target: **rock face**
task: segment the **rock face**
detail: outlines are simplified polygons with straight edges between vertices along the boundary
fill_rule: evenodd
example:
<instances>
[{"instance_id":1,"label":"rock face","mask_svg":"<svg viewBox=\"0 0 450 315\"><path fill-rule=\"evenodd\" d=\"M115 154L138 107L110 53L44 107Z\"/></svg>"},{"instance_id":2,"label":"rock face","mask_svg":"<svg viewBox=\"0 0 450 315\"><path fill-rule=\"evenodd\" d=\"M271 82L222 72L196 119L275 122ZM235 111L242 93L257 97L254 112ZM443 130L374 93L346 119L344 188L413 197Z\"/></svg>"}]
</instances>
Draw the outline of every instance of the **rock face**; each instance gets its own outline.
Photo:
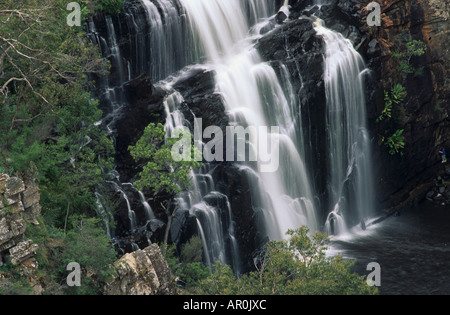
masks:
<instances>
[{"instance_id":1,"label":"rock face","mask_svg":"<svg viewBox=\"0 0 450 315\"><path fill-rule=\"evenodd\" d=\"M0 174L0 267L6 263L20 266L22 274L29 280L33 290L33 294L40 294L42 288L39 282L34 277L38 264L34 256L38 248L38 244L34 244L32 240L24 240L24 234L28 224L38 225L37 217L41 211L41 207L39 203L40 197L40 193L38 187L31 178L24 181L16 177L10 177L5 174Z\"/></svg>"},{"instance_id":2,"label":"rock face","mask_svg":"<svg viewBox=\"0 0 450 315\"><path fill-rule=\"evenodd\" d=\"M315 34L312 24L315 15L324 20L326 26L341 33L351 41L364 58L372 74L372 80L367 83L367 108L370 132L373 141L377 195L380 208L392 212L424 198L428 190L424 183L432 184L440 164L438 148L450 146L449 93L449 51L444 48L448 41L448 5L438 0L423 1L379 0L382 11L382 27L369 27L366 20L368 13L366 7L372 0L330 0L320 6L311 6L314 0L289 0L289 14L281 14L260 32L265 35L257 41L256 46L263 59L271 64L281 80L288 74L294 94L298 96L298 111L293 119L301 119L305 139L306 164L310 166L314 179L314 189L321 204L327 204L327 184L328 164L326 160L326 100L323 79L323 41ZM132 182L139 170L127 151L128 146L135 143L148 123L164 122L165 114L162 104L166 93L154 86L159 78L148 75L138 76L142 71L133 71L129 81L119 85L128 104L116 121L117 170L123 182ZM258 208L251 199L249 186L243 175L230 165L223 163L215 166L213 174L216 189L228 197L236 223L236 234L244 264L252 265L251 257L262 241L256 227L259 221ZM224 128L229 122L220 96L215 91L213 72L195 68L171 85L185 98L180 109L192 126L194 116L203 118L203 126L214 125ZM130 61L131 69L145 69L140 58L132 59L148 48L136 51L141 38L146 38L151 31L140 1L128 1L127 10L136 10L114 19L118 44L123 60ZM404 83L393 58L396 39L403 32L413 39L425 41L428 48L425 55L411 59L415 66L424 66L423 76L408 75ZM130 236L127 206L122 199L116 219L118 236L125 235L133 239L140 248L144 248L151 231L151 241L159 241L162 233L149 229L138 197L129 197L129 201L138 218L138 225L144 228ZM408 95L393 126L375 123L384 106L384 92L400 81L406 88ZM179 212L172 225L171 241L181 243L189 239L196 230L195 222L188 212ZM406 148L402 155L391 156L383 143L378 140L389 129L404 129ZM158 203L148 200L158 220L165 222L166 218ZM109 37L105 21L100 17L97 31L105 38ZM142 27L135 31L125 22L132 14ZM115 68L113 63L111 81L118 79L121 70L126 74L125 61L122 69ZM185 65L180 61L177 70ZM280 8L282 1L276 1Z\"/></svg>"},{"instance_id":3,"label":"rock face","mask_svg":"<svg viewBox=\"0 0 450 315\"><path fill-rule=\"evenodd\" d=\"M105 286L104 295L164 295L175 294L176 292L171 273L166 261L159 248L155 243L148 247L125 255L114 264L117 274L117 276Z\"/></svg>"},{"instance_id":4,"label":"rock face","mask_svg":"<svg viewBox=\"0 0 450 315\"><path fill-rule=\"evenodd\" d=\"M364 58L371 72L372 80L367 83L367 105L368 121L373 143L375 163L374 168L377 184L376 196L380 207L388 212L392 212L412 206L425 197L427 191L433 184L436 173L444 172L440 164L439 149L450 146L450 119L449 115L450 103L450 57L447 49L450 31L449 24L449 8L447 3L436 0L428 1L382 0L376 1L381 6L381 26L368 26L367 19L369 12L366 7L373 0L331 0L320 7L304 8L312 1L291 0L291 20L295 17L315 15L324 20L326 26L341 33L351 41ZM405 77L399 69L398 60L392 55L398 48L398 40L421 40L428 46L424 56L411 58L411 63L415 68L424 67L421 75L410 74ZM375 122L384 107L384 90L389 91L395 83L400 83L406 88L407 96L403 104L393 109L393 121L380 123ZM394 131L403 129L406 145L402 155L391 156L386 147L381 141L381 136L391 135Z\"/></svg>"},{"instance_id":5,"label":"rock face","mask_svg":"<svg viewBox=\"0 0 450 315\"><path fill-rule=\"evenodd\" d=\"M434 181L434 184L432 188L426 195L426 199L438 205L445 206L450 204L450 167L446 165L445 172L441 175L437 176Z\"/></svg>"},{"instance_id":6,"label":"rock face","mask_svg":"<svg viewBox=\"0 0 450 315\"><path fill-rule=\"evenodd\" d=\"M378 27L368 27L365 18L367 14L364 8L370 1L352 1L355 6L350 5L344 10L349 17L360 17L358 22L367 39L360 48L374 74L376 85L369 96L369 110L374 138L383 133L389 126L374 123L384 105L383 91L391 88L394 83L402 83L406 88L408 96L396 115L394 129L404 129L406 146L403 156L389 156L384 145L376 145L375 157L379 188L377 195L382 206L390 212L404 207L408 207L423 199L428 188L433 182L436 173L443 172L438 152L441 147L450 147L450 119L449 115L450 103L450 59L448 45L450 31L449 24L449 6L445 1L423 1L389 0L379 1L382 11L382 25ZM404 79L400 76L393 52L397 49L396 42L400 36L425 42L427 46L425 55L410 60L415 67L423 67L423 75L410 74Z\"/></svg>"},{"instance_id":7,"label":"rock face","mask_svg":"<svg viewBox=\"0 0 450 315\"><path fill-rule=\"evenodd\" d=\"M32 257L37 249L37 245L30 240L23 241L23 239L27 224L38 224L36 218L39 214L41 210L39 203L40 196L38 187L32 181L28 181L26 184L20 179L16 177L10 177L5 174L0 174L0 266L6 261L16 265L19 265Z\"/></svg>"}]
</instances>

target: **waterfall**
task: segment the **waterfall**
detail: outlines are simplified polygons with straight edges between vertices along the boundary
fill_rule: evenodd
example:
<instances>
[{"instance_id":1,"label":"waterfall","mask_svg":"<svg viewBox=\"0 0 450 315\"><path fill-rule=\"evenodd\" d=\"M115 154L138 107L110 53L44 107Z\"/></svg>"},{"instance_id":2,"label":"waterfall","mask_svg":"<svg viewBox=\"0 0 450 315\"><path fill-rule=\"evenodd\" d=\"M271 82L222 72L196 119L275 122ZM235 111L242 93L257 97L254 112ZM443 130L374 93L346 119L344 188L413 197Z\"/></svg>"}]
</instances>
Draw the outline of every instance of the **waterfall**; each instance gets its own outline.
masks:
<instances>
[{"instance_id":1,"label":"waterfall","mask_svg":"<svg viewBox=\"0 0 450 315\"><path fill-rule=\"evenodd\" d=\"M278 9L273 0L140 0L127 2L119 17L105 16L104 37L99 36L99 25L89 22L89 38L100 47L103 56L111 62L112 75L99 77L99 93L104 104L105 115L99 123L115 138L116 124L124 107L129 106L124 91L125 84L143 74L147 74L154 85L167 91L163 102L167 138L179 127L196 128L184 116L183 95L174 88L178 80L190 74L184 67L206 70L214 74L215 92L221 97L231 126L241 126L249 131L248 154L260 157L254 162L245 158L232 161L248 182L253 210L262 212L263 222L256 228L262 239L278 240L286 237L287 230L306 225L312 232L323 229L311 175L314 171L305 162L311 143L305 145L303 121L298 93L293 86L288 68L282 61L265 62L255 47L262 29L274 25L277 11L289 16L288 0ZM324 53L324 77L327 103L328 191L330 203L327 207L328 217L324 228L330 234L342 233L371 217L373 204L370 143L366 125L364 86L365 64L350 42L341 35L326 28L318 21L315 25L316 33L323 37L326 49ZM240 213L230 197L221 192L214 178L216 167L215 163L204 163L203 168L191 172L192 187L174 197L179 205L180 216L192 216L203 245L206 261L209 266L217 260L232 266L237 275L242 265L236 226L233 215ZM130 231L139 229L141 221L136 210L136 203L130 204L127 194L136 193L146 220L155 221L155 215L143 194L135 189L125 190L117 175L110 183L126 204ZM265 171L268 150L257 150L262 146L268 149L268 143L275 143L277 148L270 147L272 154L278 152L279 162L275 170ZM266 138L259 131L258 127L267 127ZM297 64L299 80L303 84L302 74ZM99 201L99 214L105 211ZM235 149L227 146L227 151Z\"/></svg>"},{"instance_id":2,"label":"waterfall","mask_svg":"<svg viewBox=\"0 0 450 315\"><path fill-rule=\"evenodd\" d=\"M189 48L190 38L190 34L186 30L184 18L181 12L182 8L179 8L176 1L159 0L155 1L145 0L141 1L147 13L147 24L149 28L147 41L148 45L147 49L140 54L149 65L149 68L145 70L155 82L164 79L176 71L195 61L196 56L191 53ZM142 46L141 42L137 44Z\"/></svg>"},{"instance_id":3,"label":"waterfall","mask_svg":"<svg viewBox=\"0 0 450 315\"><path fill-rule=\"evenodd\" d=\"M192 62L196 57L188 50L190 39L189 30L185 26L182 10L177 1L161 0L142 0L140 1L127 1L121 13L113 16L106 15L96 22L92 16L89 20L87 34L89 39L98 46L103 57L110 65L110 75L101 75L93 78L97 83L97 96L101 102L101 108L104 112L102 119L96 124L106 130L117 146L117 124L123 116L124 110L130 105L125 92L125 84L143 74L147 74L154 83L181 69ZM120 179L121 175L117 170L109 170L112 180L106 183L117 193L126 206L128 222L124 221L125 228L132 232L140 227L136 209L137 204L131 204L130 198L140 200L140 205L146 217L141 220L154 223L158 221L143 194L136 189L131 183L122 183ZM99 215L109 210L100 201L104 196L97 192L97 205ZM109 225L104 219L108 235L114 235ZM105 61L104 67L105 73L108 67ZM126 189L125 185L129 185L132 189ZM133 251L137 245L132 243Z\"/></svg>"},{"instance_id":4,"label":"waterfall","mask_svg":"<svg viewBox=\"0 0 450 315\"><path fill-rule=\"evenodd\" d=\"M190 189L177 195L175 198L178 203L178 211L187 211L196 218L198 233L202 241L205 259L208 266L217 261L222 263L231 265L236 274L240 274L240 259L239 251L234 232L234 224L230 204L227 196L215 190L214 182L211 173L211 164L205 163L200 170L190 172L190 176L192 185ZM189 123L185 118L179 108L184 100L181 94L175 90L171 89L170 85L165 82L160 82L170 91L163 101L166 117L166 121L165 125L166 137L172 137L175 130L185 127L189 127Z\"/></svg>"},{"instance_id":5,"label":"waterfall","mask_svg":"<svg viewBox=\"0 0 450 315\"><path fill-rule=\"evenodd\" d=\"M144 192L138 191L142 205L143 205L146 212L147 218L149 220L154 220L155 218L154 212L153 211L151 207L148 203L143 193Z\"/></svg>"},{"instance_id":6,"label":"waterfall","mask_svg":"<svg viewBox=\"0 0 450 315\"><path fill-rule=\"evenodd\" d=\"M364 77L367 71L364 61L354 48L351 42L340 34L324 27L322 21L318 19L315 23L317 34L323 37L326 46L325 53L325 70L324 77L327 101L328 149L330 174L329 175L329 186L331 205L332 210L327 218L326 227L328 234L339 234L347 231L358 223L365 227L365 222L373 213L373 183L370 140L367 129L366 105L364 85Z\"/></svg>"},{"instance_id":7,"label":"waterfall","mask_svg":"<svg viewBox=\"0 0 450 315\"><path fill-rule=\"evenodd\" d=\"M281 160L278 169L274 172L260 172L260 160L256 172L249 172L249 179L254 187L253 200L262 206L265 219L265 229L269 239L283 239L288 229L308 225L312 231L319 229L308 172L302 154L302 139L297 139L292 131L300 127L292 121L293 103L285 94L276 73L269 63L264 62L253 45L259 34L249 33L251 21L263 22L273 14L273 1L259 1L258 6L251 5L247 8L243 6L243 2L238 0L220 1L180 0L186 11L192 30L198 41L194 44L206 54L208 66L215 70L217 92L221 95L226 108L230 115L231 124L241 126L279 126L279 132L269 135L278 139ZM250 143L250 147L257 147L258 143ZM245 10L250 10L248 15Z\"/></svg>"}]
</instances>

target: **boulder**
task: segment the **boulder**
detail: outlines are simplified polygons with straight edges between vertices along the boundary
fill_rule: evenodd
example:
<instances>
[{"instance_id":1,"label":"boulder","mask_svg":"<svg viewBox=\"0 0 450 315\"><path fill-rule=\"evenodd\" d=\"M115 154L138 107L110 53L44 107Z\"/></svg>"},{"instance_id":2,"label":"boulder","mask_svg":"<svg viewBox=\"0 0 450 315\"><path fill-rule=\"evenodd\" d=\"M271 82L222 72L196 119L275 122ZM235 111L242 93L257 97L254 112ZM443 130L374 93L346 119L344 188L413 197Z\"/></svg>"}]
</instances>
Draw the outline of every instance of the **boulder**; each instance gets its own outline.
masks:
<instances>
[{"instance_id":1,"label":"boulder","mask_svg":"<svg viewBox=\"0 0 450 315\"><path fill-rule=\"evenodd\" d=\"M109 283L105 285L104 292L105 295L167 295L175 293L174 281L167 263L158 245L153 244L142 250L138 250L132 253L128 253L113 264L117 274Z\"/></svg>"},{"instance_id":2,"label":"boulder","mask_svg":"<svg viewBox=\"0 0 450 315\"><path fill-rule=\"evenodd\" d=\"M20 179L16 177L12 177L7 180L5 184L4 184L6 189L5 194L7 198L16 196L17 195L25 190L25 186L24 182Z\"/></svg>"},{"instance_id":3,"label":"boulder","mask_svg":"<svg viewBox=\"0 0 450 315\"><path fill-rule=\"evenodd\" d=\"M24 234L26 229L26 225L24 221L20 216L14 215L9 215L11 216L0 218L0 252L8 248L4 248L3 249L4 245L11 246L15 246L15 241L13 240Z\"/></svg>"},{"instance_id":4,"label":"boulder","mask_svg":"<svg viewBox=\"0 0 450 315\"><path fill-rule=\"evenodd\" d=\"M276 20L278 24L282 24L284 21L288 19L288 14L284 11L279 11L276 16Z\"/></svg>"},{"instance_id":5,"label":"boulder","mask_svg":"<svg viewBox=\"0 0 450 315\"><path fill-rule=\"evenodd\" d=\"M32 240L29 240L21 242L9 250L10 256L10 260L12 264L18 265L30 258L34 255L38 248L38 244L34 244Z\"/></svg>"}]
</instances>

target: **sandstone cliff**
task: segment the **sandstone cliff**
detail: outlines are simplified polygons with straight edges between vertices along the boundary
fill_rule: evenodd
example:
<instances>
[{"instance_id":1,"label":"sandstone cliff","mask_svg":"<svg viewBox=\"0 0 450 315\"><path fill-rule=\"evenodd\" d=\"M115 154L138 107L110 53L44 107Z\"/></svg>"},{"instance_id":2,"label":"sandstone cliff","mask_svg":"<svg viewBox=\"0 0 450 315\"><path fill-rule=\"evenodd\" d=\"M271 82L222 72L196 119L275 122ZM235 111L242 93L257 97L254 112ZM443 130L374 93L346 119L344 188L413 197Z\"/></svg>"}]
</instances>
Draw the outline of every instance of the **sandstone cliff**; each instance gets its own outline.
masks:
<instances>
[{"instance_id":1,"label":"sandstone cliff","mask_svg":"<svg viewBox=\"0 0 450 315\"><path fill-rule=\"evenodd\" d=\"M393 54L396 49L396 41L401 36L425 42L428 48L423 56L412 58L415 67L423 67L423 74L418 76L410 74L403 83L408 93L405 103L396 118L397 129L405 129L406 147L403 156L389 156L379 144L375 160L379 161L376 167L379 191L378 198L383 207L389 211L398 210L415 204L423 199L436 175L445 171L441 164L438 152L441 147L450 147L450 53L447 45L450 38L449 4L445 1L422 1L388 0L380 1L382 12L382 25L378 27L368 27L365 19L367 13L363 7L371 1L350 1L361 9L359 23L367 38L364 53L370 67L374 73L377 84L372 95L369 111L371 115L370 119L375 138L386 126L373 123L384 105L383 91L388 89L396 82L403 82Z\"/></svg>"},{"instance_id":2,"label":"sandstone cliff","mask_svg":"<svg viewBox=\"0 0 450 315\"><path fill-rule=\"evenodd\" d=\"M24 234L28 224L39 224L36 219L40 213L41 207L39 203L40 195L37 185L31 180L23 181L16 177L11 177L5 174L0 174L0 268L5 264L10 264L20 266L24 277L28 278L34 288L34 293L40 292L40 286L33 281L33 276L38 267L37 261L34 257L39 245L33 243L33 241L25 239ZM0 281L7 276L0 274Z\"/></svg>"},{"instance_id":3,"label":"sandstone cliff","mask_svg":"<svg viewBox=\"0 0 450 315\"><path fill-rule=\"evenodd\" d=\"M173 279L167 263L158 245L153 244L148 247L125 255L114 264L117 275L105 286L104 295L167 295L176 293Z\"/></svg>"}]
</instances>

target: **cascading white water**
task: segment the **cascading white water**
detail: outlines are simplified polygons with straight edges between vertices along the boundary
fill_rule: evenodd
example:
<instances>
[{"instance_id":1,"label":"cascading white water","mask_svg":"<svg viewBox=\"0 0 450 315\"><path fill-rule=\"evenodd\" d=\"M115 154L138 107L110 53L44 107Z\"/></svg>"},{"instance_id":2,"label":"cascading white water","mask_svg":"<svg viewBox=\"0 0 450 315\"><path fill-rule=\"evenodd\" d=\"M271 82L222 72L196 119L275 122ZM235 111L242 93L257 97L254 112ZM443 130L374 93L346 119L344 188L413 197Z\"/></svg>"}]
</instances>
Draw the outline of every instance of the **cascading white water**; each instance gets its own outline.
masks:
<instances>
[{"instance_id":1,"label":"cascading white water","mask_svg":"<svg viewBox=\"0 0 450 315\"><path fill-rule=\"evenodd\" d=\"M284 92L273 68L262 60L254 46L253 40L259 35L249 33L250 27L243 2L238 0L216 1L180 0L187 13L193 33L197 35L196 47L206 53L208 66L216 72L216 88L222 97L233 124L244 126L278 126L281 132L270 136L279 138L280 164L277 172L249 172L252 185L257 187L251 197L263 208L267 235L272 239L283 239L288 229L308 225L314 232L319 226L313 201L313 196L310 186L308 172L299 153L302 139L296 139L292 130L302 126L293 126L292 104ZM273 1L253 1L248 15L255 21L260 22L273 14ZM251 147L256 147L257 143L251 143Z\"/></svg>"},{"instance_id":2,"label":"cascading white water","mask_svg":"<svg viewBox=\"0 0 450 315\"><path fill-rule=\"evenodd\" d=\"M269 17L277 12L273 0L144 0L140 0L146 15L126 11L126 24L130 30L135 27L135 40L130 40L130 56L121 55L113 19L106 18L108 34L106 38L95 37L104 56L110 59L116 74L115 78L104 77L100 83L106 100L112 105L101 123L113 134L115 130L114 125L122 107L127 105L123 91L123 84L143 73L147 73L153 82L163 79L192 62L204 60L202 67L215 72L216 92L221 95L232 125L279 127L279 132L270 135L279 141L279 168L274 172L261 172L261 163L239 163L242 173L247 174L251 189L251 199L257 209L262 209L265 220L264 231L270 239L283 239L288 229L306 225L313 231L320 229L309 172L304 161L305 151L297 93L292 86L287 68L279 61L278 75L270 64L263 61L254 45ZM329 114L327 118L329 136L330 186L331 212L326 223L327 232L333 233L346 231L354 224L369 217L372 211L370 146L365 123L365 102L362 81L365 65L348 40L317 23L315 27L326 43L325 78ZM191 173L193 187L177 196L181 209L186 210L196 217L199 232L207 253L206 260L211 263L217 260L230 264L239 273L239 249L236 239L232 213L240 209L231 209L228 197L216 191L212 176L213 166L206 164L199 171ZM168 137L175 129L188 124L179 108L183 101L182 94L170 91L164 103L167 121L165 125ZM137 227L137 221L124 190L115 186L126 201L131 230ZM149 220L155 217L141 192L137 192ZM146 23L149 30L147 34L141 25ZM96 33L94 24L90 23L92 34ZM283 12L289 9L285 0Z\"/></svg>"},{"instance_id":3,"label":"cascading white water","mask_svg":"<svg viewBox=\"0 0 450 315\"><path fill-rule=\"evenodd\" d=\"M141 202L143 205L146 212L147 218L148 220L152 220L156 219L156 218L153 211L151 207L147 201L143 193L144 192L138 191L138 193L140 197Z\"/></svg>"},{"instance_id":4,"label":"cascading white water","mask_svg":"<svg viewBox=\"0 0 450 315\"><path fill-rule=\"evenodd\" d=\"M179 194L175 197L178 203L178 208L182 211L189 211L191 215L195 216L198 228L198 232L203 244L205 257L206 262L208 266L217 261L232 266L236 274L239 274L240 266L239 252L234 232L234 225L229 201L227 196L215 190L214 182L210 173L210 169L211 165L207 163L203 165L200 170L190 172L192 186L186 191ZM184 100L181 94L175 90L171 90L170 84L165 84L166 88L170 91L163 101L166 117L165 127L166 137L172 137L177 129L186 127L190 124L185 118L179 108ZM231 260L228 260L228 252ZM224 205L226 209L222 209Z\"/></svg>"},{"instance_id":5,"label":"cascading white water","mask_svg":"<svg viewBox=\"0 0 450 315\"><path fill-rule=\"evenodd\" d=\"M116 122L122 117L123 109L129 105L124 92L124 85L129 81L143 74L147 74L154 82L164 78L187 65L195 58L188 49L190 37L184 25L184 19L176 2L168 0L141 0L140 3L126 3L124 9L119 17L124 20L119 21L117 16L105 15L104 19L105 33L104 37L100 36L97 25L91 17L88 24L88 35L93 43L98 45L103 57L110 62L112 75L100 75L98 79L98 87L97 92L102 104L105 114L97 124L105 129L114 141L117 136ZM115 170L108 170L115 181L108 181L115 191L119 192L126 205L128 215L130 232L136 230L138 222L135 211L131 206L128 194L136 194L141 202L147 221L156 221L155 217L151 208L144 196L131 183L121 184L119 173ZM108 212L111 217L111 211L102 202L101 194L97 193L98 210L100 214ZM130 184L132 190L121 187L126 184ZM125 44L122 39L125 33L128 39ZM106 228L111 236L109 224L105 222Z\"/></svg>"},{"instance_id":6,"label":"cascading white water","mask_svg":"<svg viewBox=\"0 0 450 315\"><path fill-rule=\"evenodd\" d=\"M180 13L175 1L159 0L154 1L146 0L141 0L144 7L147 12L147 22L150 30L148 36L148 46L146 51L141 51L140 55L147 61L148 67L146 71L155 82L164 79L176 71L177 71L195 60L195 56L191 54L189 49L190 35L185 29L183 15Z\"/></svg>"},{"instance_id":7,"label":"cascading white water","mask_svg":"<svg viewBox=\"0 0 450 315\"><path fill-rule=\"evenodd\" d=\"M364 77L367 71L363 58L354 48L351 42L340 34L324 27L322 22L319 18L314 24L317 34L323 37L325 44L325 71L324 76L327 102L328 145L329 165L330 169L329 182L330 197L332 210L327 218L326 227L328 234L339 234L347 231L355 225L368 219L373 213L373 183L370 140L367 129L366 105L364 85Z\"/></svg>"}]
</instances>

